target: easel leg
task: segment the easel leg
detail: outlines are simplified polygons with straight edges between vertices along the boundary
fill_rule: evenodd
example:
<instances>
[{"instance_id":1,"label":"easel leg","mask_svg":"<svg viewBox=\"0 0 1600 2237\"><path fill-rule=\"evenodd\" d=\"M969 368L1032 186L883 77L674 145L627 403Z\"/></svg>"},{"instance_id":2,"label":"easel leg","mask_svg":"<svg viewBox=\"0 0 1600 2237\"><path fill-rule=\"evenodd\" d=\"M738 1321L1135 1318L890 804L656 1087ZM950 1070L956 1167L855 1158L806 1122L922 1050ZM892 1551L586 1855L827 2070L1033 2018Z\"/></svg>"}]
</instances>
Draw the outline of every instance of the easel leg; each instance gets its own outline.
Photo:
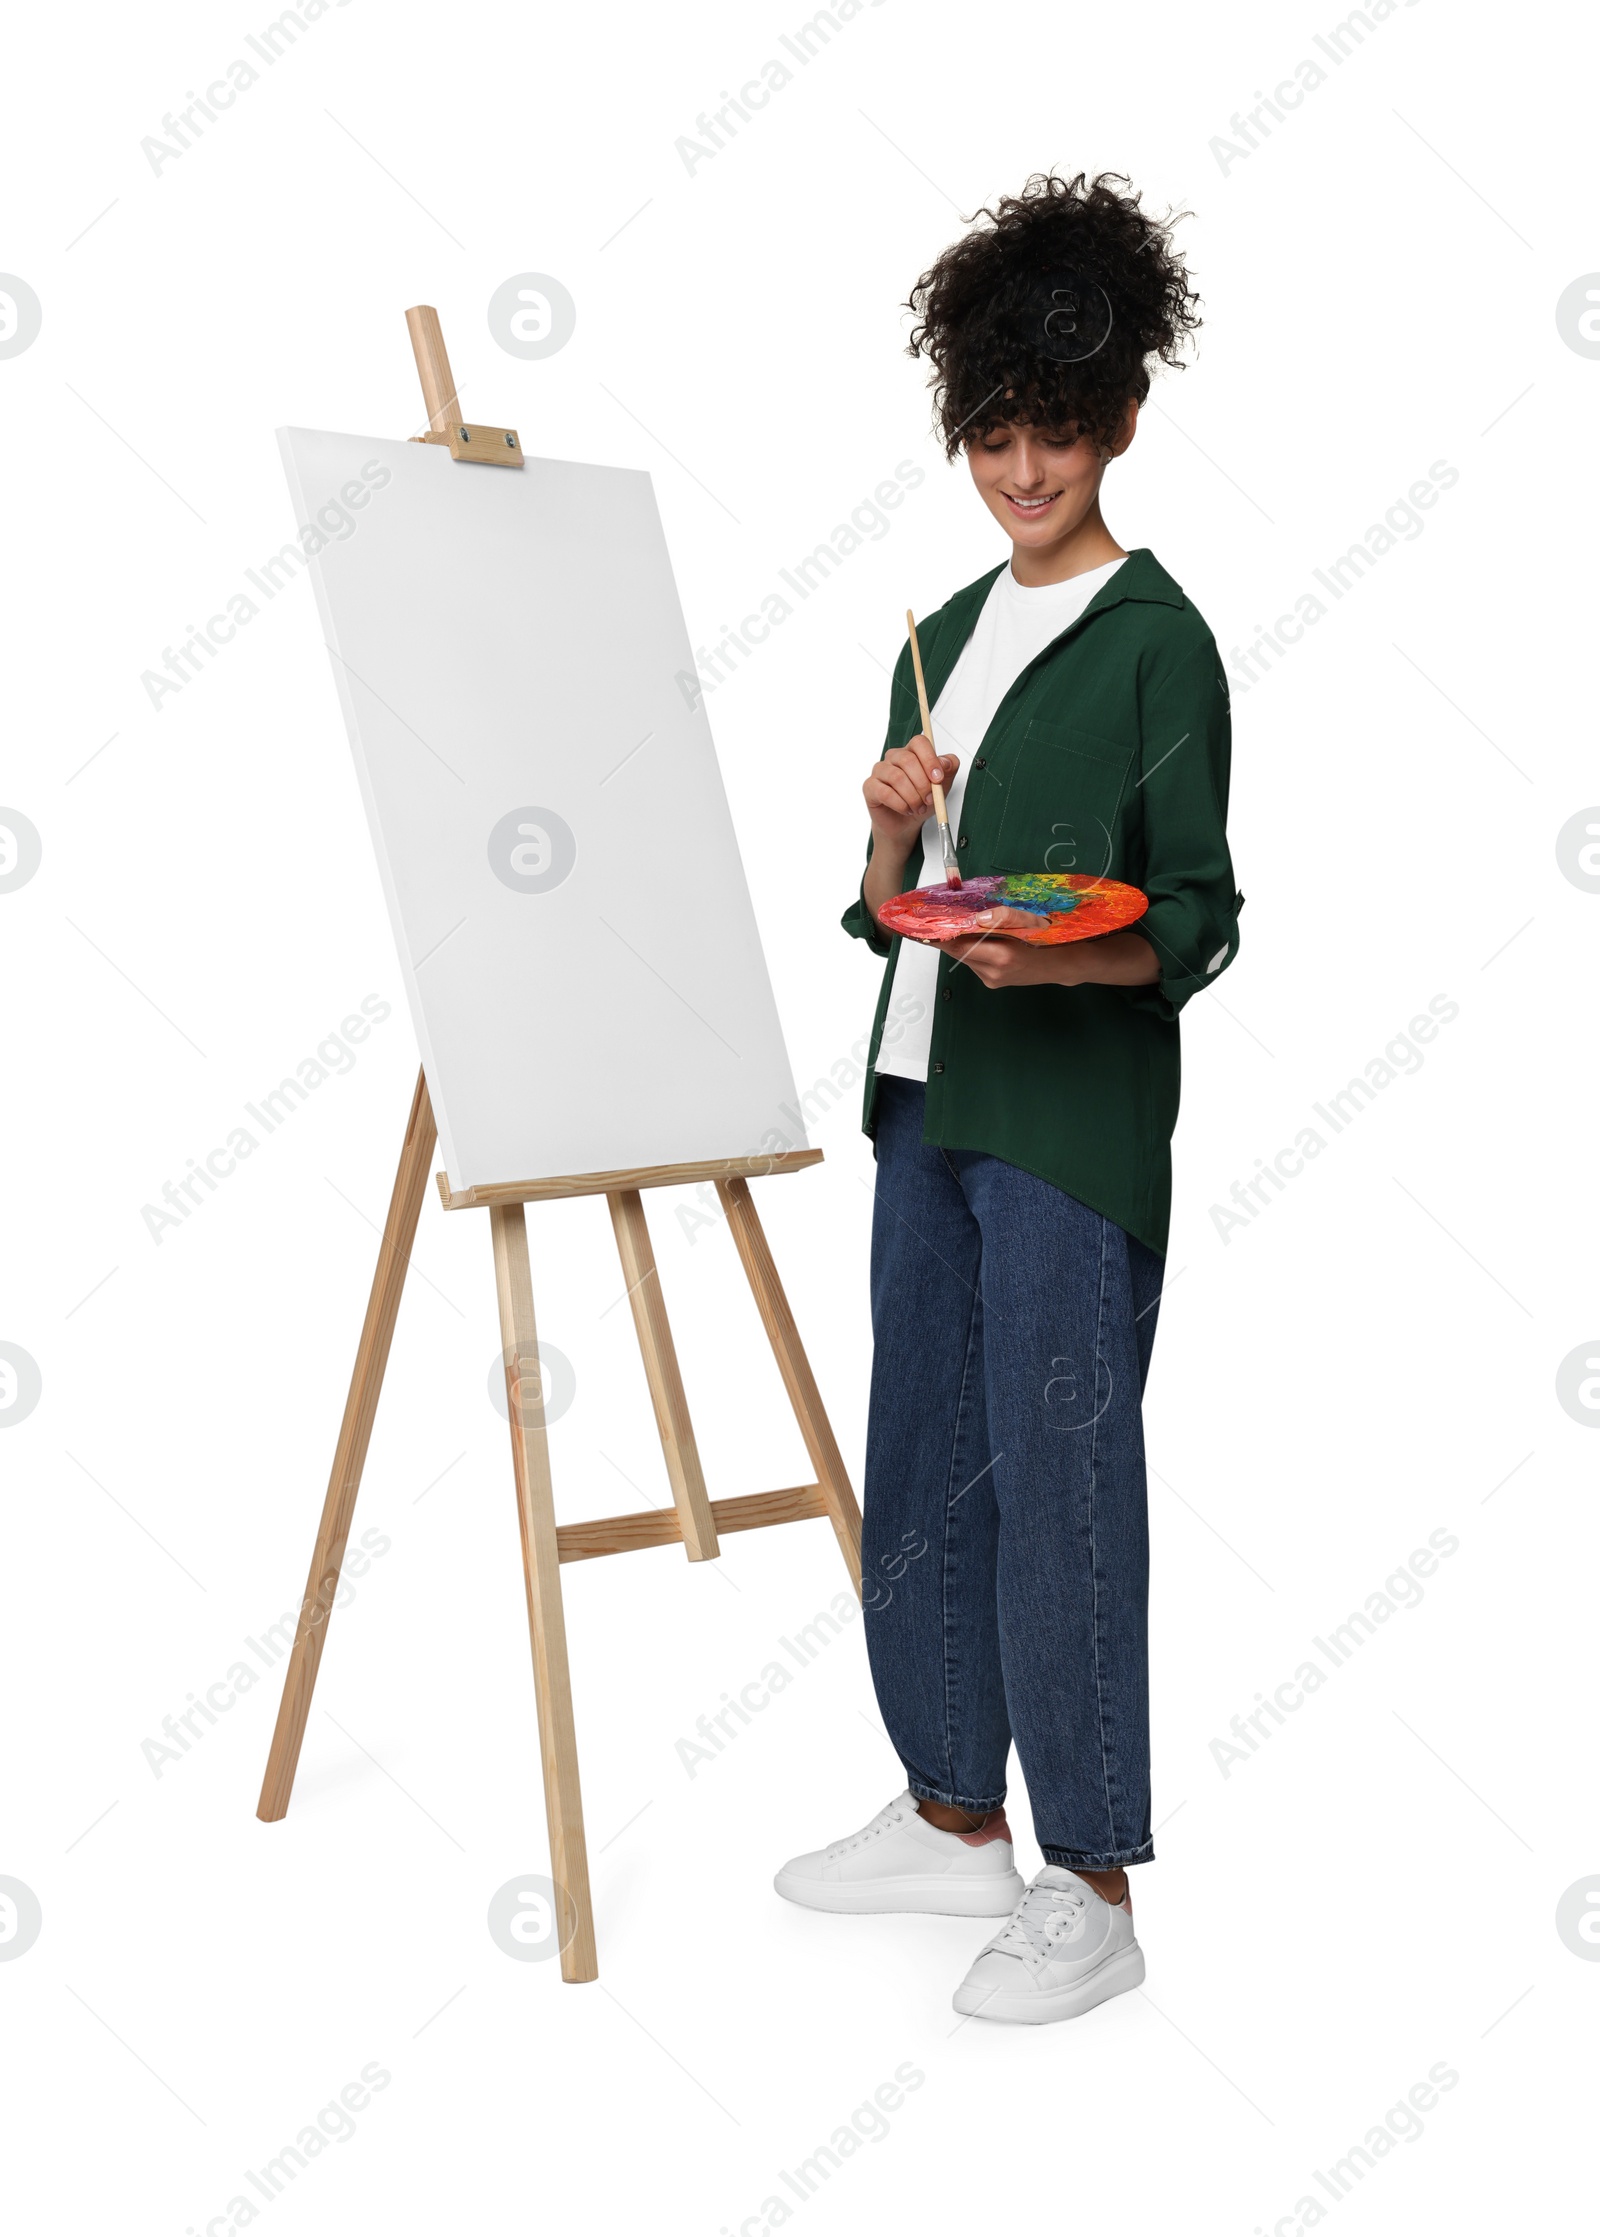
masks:
<instances>
[{"instance_id":1,"label":"easel leg","mask_svg":"<svg viewBox=\"0 0 1600 2237\"><path fill-rule=\"evenodd\" d=\"M708 1498L639 1190L613 1192L607 1197L670 1482L690 1561L717 1558L719 1548L715 1523Z\"/></svg>"},{"instance_id":2,"label":"easel leg","mask_svg":"<svg viewBox=\"0 0 1600 2237\"><path fill-rule=\"evenodd\" d=\"M746 1180L718 1181L718 1191L857 1594L861 1591L861 1515Z\"/></svg>"},{"instance_id":3,"label":"easel leg","mask_svg":"<svg viewBox=\"0 0 1600 2237\"><path fill-rule=\"evenodd\" d=\"M375 1415L436 1138L436 1128L425 1078L420 1069L351 1381L257 1811L260 1819L274 1822L286 1814Z\"/></svg>"},{"instance_id":4,"label":"easel leg","mask_svg":"<svg viewBox=\"0 0 1600 2237\"><path fill-rule=\"evenodd\" d=\"M529 1618L552 1873L558 1891L575 1907L575 1932L561 1954L562 1977L569 1982L594 1980L598 1973L590 1896L552 1490L524 1212L519 1204L490 1210Z\"/></svg>"}]
</instances>

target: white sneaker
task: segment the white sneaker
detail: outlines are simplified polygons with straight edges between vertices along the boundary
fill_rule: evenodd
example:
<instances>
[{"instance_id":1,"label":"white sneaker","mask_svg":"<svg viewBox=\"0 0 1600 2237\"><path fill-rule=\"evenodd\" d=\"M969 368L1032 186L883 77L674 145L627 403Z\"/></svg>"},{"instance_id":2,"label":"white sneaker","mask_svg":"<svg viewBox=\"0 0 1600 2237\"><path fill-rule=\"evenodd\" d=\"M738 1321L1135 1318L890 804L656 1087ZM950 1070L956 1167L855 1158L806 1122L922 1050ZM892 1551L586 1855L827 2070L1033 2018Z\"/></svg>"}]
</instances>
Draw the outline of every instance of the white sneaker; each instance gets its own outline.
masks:
<instances>
[{"instance_id":1,"label":"white sneaker","mask_svg":"<svg viewBox=\"0 0 1600 2237\"><path fill-rule=\"evenodd\" d=\"M1121 1993L1139 1986L1145 1975L1144 1955L1135 1937L1130 1900L1112 1906L1069 1869L1047 1865L1034 1880L1008 1922L978 1957L952 1998L955 2010L965 2015L1036 2024L1074 2017Z\"/></svg>"},{"instance_id":2,"label":"white sneaker","mask_svg":"<svg viewBox=\"0 0 1600 2237\"><path fill-rule=\"evenodd\" d=\"M773 1885L781 1896L808 1907L835 1912L924 1912L971 1916L1000 1916L1014 1909L1026 1888L1014 1866L1012 1842L1003 1809L993 1811L978 1830L965 1834L942 1831L921 1815L909 1790L898 1797L862 1829L822 1850L792 1858L777 1874Z\"/></svg>"}]
</instances>

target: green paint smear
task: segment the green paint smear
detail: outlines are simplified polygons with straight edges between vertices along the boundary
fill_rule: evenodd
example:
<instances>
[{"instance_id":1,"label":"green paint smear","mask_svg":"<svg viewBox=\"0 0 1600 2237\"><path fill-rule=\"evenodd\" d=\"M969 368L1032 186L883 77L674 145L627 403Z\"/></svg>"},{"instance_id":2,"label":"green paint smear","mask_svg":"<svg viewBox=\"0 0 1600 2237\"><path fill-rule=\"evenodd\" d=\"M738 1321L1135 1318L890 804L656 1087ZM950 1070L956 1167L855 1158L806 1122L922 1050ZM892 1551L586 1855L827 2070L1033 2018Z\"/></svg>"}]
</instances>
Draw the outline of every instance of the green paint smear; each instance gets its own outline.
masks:
<instances>
[{"instance_id":1,"label":"green paint smear","mask_svg":"<svg viewBox=\"0 0 1600 2237\"><path fill-rule=\"evenodd\" d=\"M1044 914L1068 914L1079 905L1079 896L1066 889L1053 878L1038 874L1008 874L1003 881L1005 904Z\"/></svg>"}]
</instances>

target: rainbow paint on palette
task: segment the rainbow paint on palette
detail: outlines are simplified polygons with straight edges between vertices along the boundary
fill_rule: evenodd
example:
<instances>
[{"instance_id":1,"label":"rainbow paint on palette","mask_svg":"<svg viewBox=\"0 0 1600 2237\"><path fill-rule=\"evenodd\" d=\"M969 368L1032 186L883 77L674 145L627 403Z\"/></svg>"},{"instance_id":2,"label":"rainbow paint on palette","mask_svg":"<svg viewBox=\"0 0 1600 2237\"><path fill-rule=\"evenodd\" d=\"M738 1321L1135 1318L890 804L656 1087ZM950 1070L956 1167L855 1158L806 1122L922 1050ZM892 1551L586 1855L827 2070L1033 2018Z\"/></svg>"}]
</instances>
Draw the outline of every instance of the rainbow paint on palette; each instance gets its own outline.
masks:
<instances>
[{"instance_id":1,"label":"rainbow paint on palette","mask_svg":"<svg viewBox=\"0 0 1600 2237\"><path fill-rule=\"evenodd\" d=\"M1147 897L1136 888L1120 882L1079 873L1057 874L1016 873L970 878L958 890L940 886L920 887L887 900L877 911L880 925L895 934L933 944L974 935L973 919L984 910L1001 906L1024 910L1038 917L1038 929L1006 928L991 935L1016 939L1028 944L1059 944L1096 937L1131 925L1147 910Z\"/></svg>"}]
</instances>

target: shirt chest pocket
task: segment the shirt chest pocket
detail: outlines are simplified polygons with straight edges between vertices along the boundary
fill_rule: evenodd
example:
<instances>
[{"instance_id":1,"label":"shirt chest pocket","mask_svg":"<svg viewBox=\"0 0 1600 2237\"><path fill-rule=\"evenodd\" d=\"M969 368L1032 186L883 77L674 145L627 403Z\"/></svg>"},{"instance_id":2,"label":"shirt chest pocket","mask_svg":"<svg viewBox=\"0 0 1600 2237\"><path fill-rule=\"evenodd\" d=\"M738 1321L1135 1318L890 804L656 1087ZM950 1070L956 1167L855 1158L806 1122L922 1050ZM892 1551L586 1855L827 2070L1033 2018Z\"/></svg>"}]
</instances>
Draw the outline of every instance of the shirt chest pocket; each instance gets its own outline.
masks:
<instances>
[{"instance_id":1,"label":"shirt chest pocket","mask_svg":"<svg viewBox=\"0 0 1600 2237\"><path fill-rule=\"evenodd\" d=\"M1089 731L1066 724L1037 720L1028 723L1007 788L997 840L998 867L1007 872L1075 872L1100 876L1111 874L1122 853L1120 825L1128 794L1134 749Z\"/></svg>"}]
</instances>

